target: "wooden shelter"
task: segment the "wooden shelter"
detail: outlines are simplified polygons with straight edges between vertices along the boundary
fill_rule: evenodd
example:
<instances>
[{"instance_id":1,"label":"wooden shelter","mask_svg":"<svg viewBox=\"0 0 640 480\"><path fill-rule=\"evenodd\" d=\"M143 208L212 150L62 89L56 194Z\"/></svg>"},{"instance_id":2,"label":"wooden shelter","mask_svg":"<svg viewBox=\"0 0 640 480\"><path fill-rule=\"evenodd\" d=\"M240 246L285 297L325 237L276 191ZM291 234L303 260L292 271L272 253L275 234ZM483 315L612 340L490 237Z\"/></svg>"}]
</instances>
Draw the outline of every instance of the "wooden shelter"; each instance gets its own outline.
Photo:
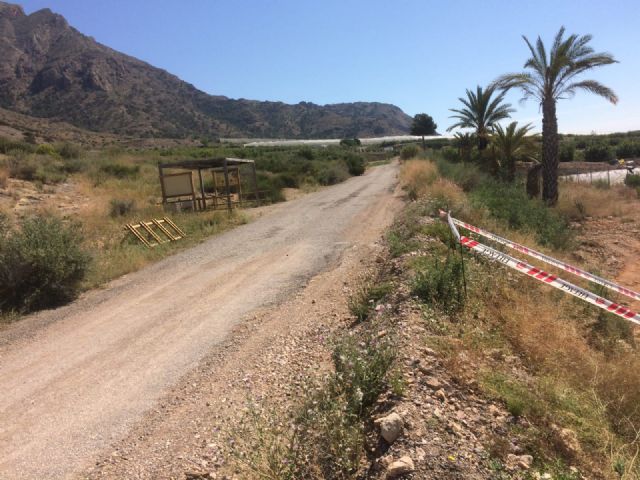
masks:
<instances>
[{"instance_id":1,"label":"wooden shelter","mask_svg":"<svg viewBox=\"0 0 640 480\"><path fill-rule=\"evenodd\" d=\"M260 205L255 164L254 160L231 158L213 158L209 159L194 159L172 162L158 163L159 176L162 192L162 205L174 205L178 208L191 208L195 211L211 208L227 208L230 212L234 205L241 204L251 197ZM252 192L243 192L241 173L241 167L248 167ZM211 175L212 183L205 189L205 178L207 174Z\"/></svg>"}]
</instances>

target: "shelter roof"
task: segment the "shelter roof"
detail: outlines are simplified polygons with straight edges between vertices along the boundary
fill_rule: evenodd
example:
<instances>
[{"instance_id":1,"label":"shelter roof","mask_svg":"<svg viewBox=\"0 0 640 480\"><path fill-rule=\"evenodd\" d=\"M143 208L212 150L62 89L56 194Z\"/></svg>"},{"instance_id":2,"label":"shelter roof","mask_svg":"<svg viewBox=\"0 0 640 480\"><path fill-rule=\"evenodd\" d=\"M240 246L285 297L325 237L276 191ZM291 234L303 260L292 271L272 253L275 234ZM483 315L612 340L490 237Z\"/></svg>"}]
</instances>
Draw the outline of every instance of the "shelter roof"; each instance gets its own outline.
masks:
<instances>
[{"instance_id":1,"label":"shelter roof","mask_svg":"<svg viewBox=\"0 0 640 480\"><path fill-rule=\"evenodd\" d=\"M159 165L162 168L178 168L192 170L219 168L224 167L225 161L228 166L236 166L255 163L254 160L245 159L218 157L220 158L200 159L194 159L182 160L171 162L160 162Z\"/></svg>"}]
</instances>

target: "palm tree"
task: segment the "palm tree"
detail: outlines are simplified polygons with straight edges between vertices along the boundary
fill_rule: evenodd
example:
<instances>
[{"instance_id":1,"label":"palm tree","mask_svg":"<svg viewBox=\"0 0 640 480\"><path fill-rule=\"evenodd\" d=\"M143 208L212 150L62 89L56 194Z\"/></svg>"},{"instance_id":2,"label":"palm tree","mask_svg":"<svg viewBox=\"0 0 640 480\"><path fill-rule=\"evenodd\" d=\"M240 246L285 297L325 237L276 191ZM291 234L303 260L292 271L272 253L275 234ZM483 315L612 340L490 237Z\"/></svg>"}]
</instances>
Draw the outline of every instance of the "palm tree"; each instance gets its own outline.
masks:
<instances>
[{"instance_id":1,"label":"palm tree","mask_svg":"<svg viewBox=\"0 0 640 480\"><path fill-rule=\"evenodd\" d=\"M453 113L457 113L449 118L455 118L459 120L447 129L448 132L455 128L471 128L475 129L479 151L487 148L490 131L497 122L506 118L510 117L510 113L515 111L510 104L502 104L506 92L502 92L496 97L492 99L493 95L495 91L495 87L491 86L484 89L478 85L476 92L466 90L466 99L460 97L459 100L466 108L460 109L450 109Z\"/></svg>"},{"instance_id":2,"label":"palm tree","mask_svg":"<svg viewBox=\"0 0 640 480\"><path fill-rule=\"evenodd\" d=\"M533 127L529 124L518 127L518 123L514 121L509 124L505 129L499 124L494 125L494 134L492 138L492 143L495 149L499 159L499 165L504 171L505 179L510 182L515 181L515 171L516 159L531 159L536 149L532 137L527 135Z\"/></svg>"},{"instance_id":3,"label":"palm tree","mask_svg":"<svg viewBox=\"0 0 640 480\"><path fill-rule=\"evenodd\" d=\"M458 132L454 135L454 146L457 147L459 157L465 161L468 161L470 158L474 143L476 143L474 134L467 132L464 133Z\"/></svg>"},{"instance_id":4,"label":"palm tree","mask_svg":"<svg viewBox=\"0 0 640 480\"><path fill-rule=\"evenodd\" d=\"M511 88L520 88L523 93L523 101L533 97L539 101L543 112L543 140L542 159L543 181L543 200L550 205L554 205L558 198L558 128L556 114L556 101L573 97L578 90L584 90L601 96L615 104L619 100L612 90L598 82L593 80L576 81L576 77L584 72L600 66L617 63L610 53L597 53L587 44L593 39L591 35L578 36L574 34L564 38L565 30L563 26L557 34L548 56L542 40L538 37L535 48L527 37L523 37L532 55L524 64L525 72L507 74L498 78L492 85L501 89L504 93Z\"/></svg>"}]
</instances>

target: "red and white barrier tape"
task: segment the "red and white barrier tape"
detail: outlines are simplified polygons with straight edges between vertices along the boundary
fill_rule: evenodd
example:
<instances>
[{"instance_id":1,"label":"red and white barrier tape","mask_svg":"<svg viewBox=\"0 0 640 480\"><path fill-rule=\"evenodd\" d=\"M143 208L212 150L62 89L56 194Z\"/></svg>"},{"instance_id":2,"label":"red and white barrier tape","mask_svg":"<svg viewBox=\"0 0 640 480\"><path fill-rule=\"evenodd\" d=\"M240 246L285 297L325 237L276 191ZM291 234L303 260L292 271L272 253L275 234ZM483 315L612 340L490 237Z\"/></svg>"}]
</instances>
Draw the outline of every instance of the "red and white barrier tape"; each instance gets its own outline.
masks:
<instances>
[{"instance_id":1,"label":"red and white barrier tape","mask_svg":"<svg viewBox=\"0 0 640 480\"><path fill-rule=\"evenodd\" d=\"M640 293L634 291L581 269L514 242L454 218L449 217L452 223L472 232L477 234L537 259L580 277L584 278L588 280L631 298L635 300L640 300Z\"/></svg>"},{"instance_id":2,"label":"red and white barrier tape","mask_svg":"<svg viewBox=\"0 0 640 480\"><path fill-rule=\"evenodd\" d=\"M527 275L581 299L609 312L617 315L625 319L640 325L640 314L637 313L623 306L601 297L589 291L555 276L516 258L487 246L465 236L461 236L455 226L455 220L447 214L447 220L452 231L461 244L473 251Z\"/></svg>"}]
</instances>

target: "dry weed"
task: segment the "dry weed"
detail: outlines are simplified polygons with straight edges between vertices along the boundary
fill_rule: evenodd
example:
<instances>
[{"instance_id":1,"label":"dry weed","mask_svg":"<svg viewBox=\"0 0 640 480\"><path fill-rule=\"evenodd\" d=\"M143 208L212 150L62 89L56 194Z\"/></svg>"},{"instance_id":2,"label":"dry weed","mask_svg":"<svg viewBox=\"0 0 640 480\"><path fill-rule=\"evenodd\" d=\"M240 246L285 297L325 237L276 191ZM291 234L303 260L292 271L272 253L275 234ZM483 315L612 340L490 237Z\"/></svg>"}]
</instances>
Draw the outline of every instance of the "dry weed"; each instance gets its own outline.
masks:
<instances>
[{"instance_id":1,"label":"dry weed","mask_svg":"<svg viewBox=\"0 0 640 480\"><path fill-rule=\"evenodd\" d=\"M465 195L462 189L457 184L447 179L439 178L431 184L426 195L428 197L439 205L445 210L457 211L464 207L466 203L465 199Z\"/></svg>"},{"instance_id":2,"label":"dry weed","mask_svg":"<svg viewBox=\"0 0 640 480\"><path fill-rule=\"evenodd\" d=\"M630 214L638 209L637 194L631 189L621 185L613 186L607 189L601 189L592 185L574 182L567 182L561 190L557 207L560 213L574 220L583 220L586 216L599 217L611 216L620 217Z\"/></svg>"},{"instance_id":3,"label":"dry weed","mask_svg":"<svg viewBox=\"0 0 640 480\"><path fill-rule=\"evenodd\" d=\"M8 171L4 168L0 168L0 189L4 189L7 188L8 184L8 180L9 176Z\"/></svg>"},{"instance_id":4,"label":"dry weed","mask_svg":"<svg viewBox=\"0 0 640 480\"><path fill-rule=\"evenodd\" d=\"M406 189L410 198L414 200L425 195L430 187L438 177L437 167L433 162L421 160L409 160L404 164L400 173L400 178L401 182Z\"/></svg>"}]
</instances>

